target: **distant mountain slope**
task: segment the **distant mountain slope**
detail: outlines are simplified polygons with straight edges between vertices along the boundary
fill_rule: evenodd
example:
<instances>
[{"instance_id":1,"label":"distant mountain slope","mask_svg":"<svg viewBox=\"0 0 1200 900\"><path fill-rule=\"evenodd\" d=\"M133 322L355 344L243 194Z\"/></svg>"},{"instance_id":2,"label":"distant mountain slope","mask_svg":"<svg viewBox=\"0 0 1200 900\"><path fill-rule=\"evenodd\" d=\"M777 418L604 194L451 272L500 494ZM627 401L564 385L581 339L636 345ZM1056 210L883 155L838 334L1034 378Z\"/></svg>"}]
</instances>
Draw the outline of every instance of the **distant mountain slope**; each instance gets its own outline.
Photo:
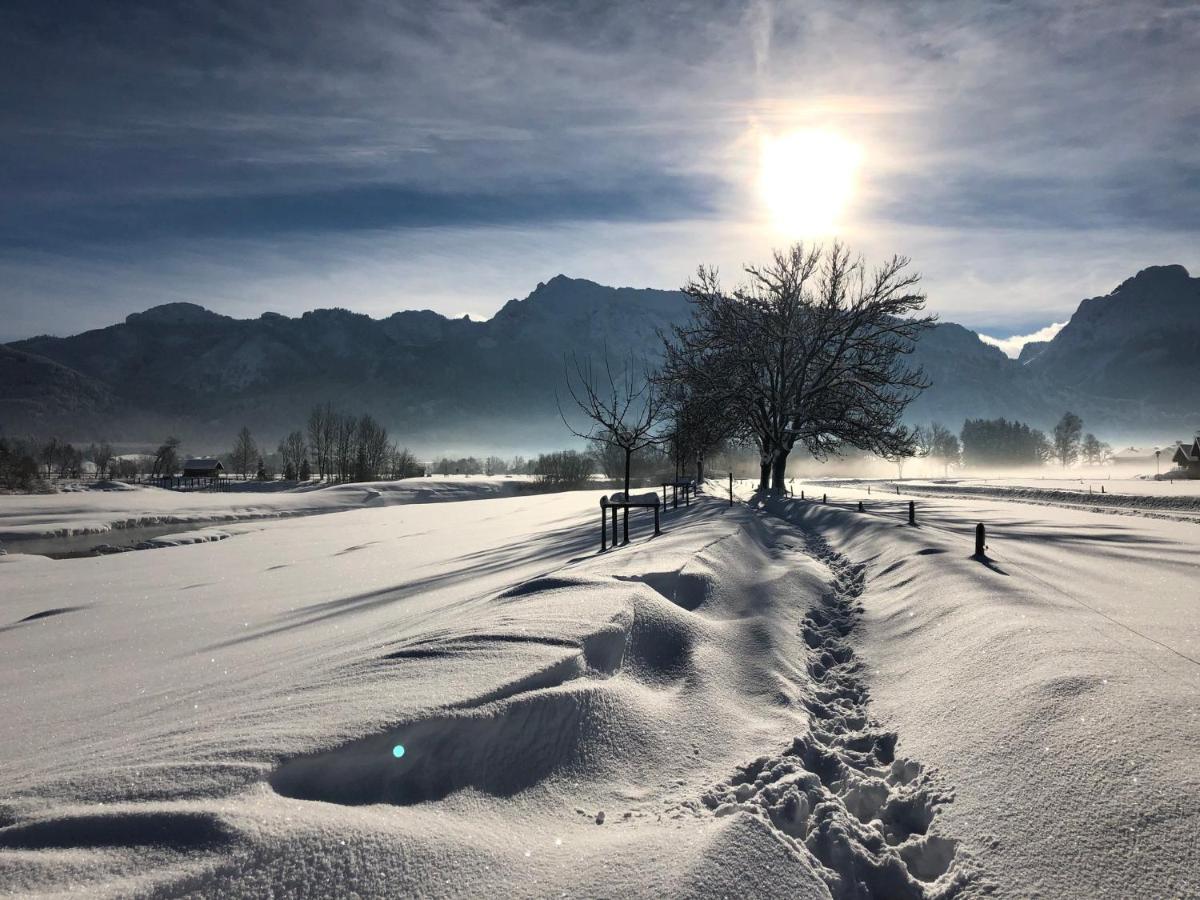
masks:
<instances>
[{"instance_id":1,"label":"distant mountain slope","mask_svg":"<svg viewBox=\"0 0 1200 900\"><path fill-rule=\"evenodd\" d=\"M1147 268L1121 284L1110 295L1083 300L1067 324L1030 363L1030 369L1064 388L1076 388L1095 395L1126 399L1166 397L1175 392L1189 393L1194 401L1200 393L1196 380L1200 375L1200 278L1191 278L1185 267L1174 265Z\"/></svg>"},{"instance_id":2,"label":"distant mountain slope","mask_svg":"<svg viewBox=\"0 0 1200 900\"><path fill-rule=\"evenodd\" d=\"M660 351L658 332L688 317L687 299L678 291L614 288L559 275L520 300L510 300L489 322L450 319L431 311L403 311L381 320L339 309L322 309L291 318L270 312L251 320L232 319L187 302L169 304L131 315L121 324L65 338L38 337L7 346L0 369L3 421L8 430L56 428L69 438L93 437L95 421L103 421L108 439L151 441L170 431L219 449L244 422L267 442L302 424L312 404L329 399L352 411L371 411L403 439L419 447L517 450L562 444L567 439L554 402L566 355L610 353L655 358ZM956 430L967 416L1007 416L1047 428L1069 407L1084 417L1087 427L1114 441L1154 433L1190 433L1200 422L1195 384L1200 374L1200 283L1178 265L1146 269L1105 297L1087 300L1054 339L1013 360L960 325L941 323L925 334L912 356L934 382L910 409L910 421L940 420ZM38 363L16 364L17 354L33 354Z\"/></svg>"},{"instance_id":3,"label":"distant mountain slope","mask_svg":"<svg viewBox=\"0 0 1200 900\"><path fill-rule=\"evenodd\" d=\"M0 344L0 434L7 430L13 433L50 427L58 427L63 421L75 421L87 427L97 427L103 417L114 411L114 397L106 387L80 373L49 359Z\"/></svg>"}]
</instances>

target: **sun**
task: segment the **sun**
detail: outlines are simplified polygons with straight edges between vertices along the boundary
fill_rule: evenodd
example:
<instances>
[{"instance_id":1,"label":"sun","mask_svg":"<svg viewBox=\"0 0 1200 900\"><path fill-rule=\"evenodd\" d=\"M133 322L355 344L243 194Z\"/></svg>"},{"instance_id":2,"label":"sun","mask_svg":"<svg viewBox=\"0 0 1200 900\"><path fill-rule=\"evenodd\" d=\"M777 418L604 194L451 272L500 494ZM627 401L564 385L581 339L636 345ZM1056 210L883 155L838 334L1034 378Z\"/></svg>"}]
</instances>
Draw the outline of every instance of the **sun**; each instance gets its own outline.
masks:
<instances>
[{"instance_id":1,"label":"sun","mask_svg":"<svg viewBox=\"0 0 1200 900\"><path fill-rule=\"evenodd\" d=\"M759 172L759 189L775 227L790 237L818 237L833 234L853 194L863 153L860 146L836 132L822 129L810 129L791 132L777 137L764 137L762 141Z\"/></svg>"}]
</instances>

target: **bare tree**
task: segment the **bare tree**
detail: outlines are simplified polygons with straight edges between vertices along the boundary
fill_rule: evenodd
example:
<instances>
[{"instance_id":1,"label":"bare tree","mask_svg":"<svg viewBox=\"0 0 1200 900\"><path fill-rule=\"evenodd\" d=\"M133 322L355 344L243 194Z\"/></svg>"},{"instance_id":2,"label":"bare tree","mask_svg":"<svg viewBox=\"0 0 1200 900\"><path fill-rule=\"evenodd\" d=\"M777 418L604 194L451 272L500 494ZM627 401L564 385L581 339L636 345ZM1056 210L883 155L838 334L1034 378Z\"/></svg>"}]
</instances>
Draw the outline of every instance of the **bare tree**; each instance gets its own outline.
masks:
<instances>
[{"instance_id":1,"label":"bare tree","mask_svg":"<svg viewBox=\"0 0 1200 900\"><path fill-rule=\"evenodd\" d=\"M384 471L389 449L388 431L370 415L365 414L357 421L355 458L359 469L355 476L362 480L370 480L380 477Z\"/></svg>"},{"instance_id":2,"label":"bare tree","mask_svg":"<svg viewBox=\"0 0 1200 900\"><path fill-rule=\"evenodd\" d=\"M95 473L98 480L107 477L113 457L113 451L111 445L107 442L89 445L86 456L94 463L96 471Z\"/></svg>"},{"instance_id":3,"label":"bare tree","mask_svg":"<svg viewBox=\"0 0 1200 900\"><path fill-rule=\"evenodd\" d=\"M358 421L354 416L333 412L330 416L329 422L331 437L331 467L338 481L348 481L351 477L356 463Z\"/></svg>"},{"instance_id":4,"label":"bare tree","mask_svg":"<svg viewBox=\"0 0 1200 900\"><path fill-rule=\"evenodd\" d=\"M577 408L591 424L585 431L572 426L559 403L560 416L569 430L578 437L619 448L624 454L624 491L627 498L630 491L631 460L634 454L663 440L660 430L666 418L666 409L663 395L644 368L636 366L632 357L626 360L620 373L615 375L605 351L603 373L597 376L590 359L582 362L573 354L573 366L564 365L566 387Z\"/></svg>"},{"instance_id":5,"label":"bare tree","mask_svg":"<svg viewBox=\"0 0 1200 900\"><path fill-rule=\"evenodd\" d=\"M157 450L154 459L152 473L154 477L172 477L179 468L178 448L181 442L177 437L169 436Z\"/></svg>"},{"instance_id":6,"label":"bare tree","mask_svg":"<svg viewBox=\"0 0 1200 900\"><path fill-rule=\"evenodd\" d=\"M1081 418L1068 410L1062 417L1056 425L1053 432L1053 447L1054 457L1065 467L1072 463L1078 458L1083 424Z\"/></svg>"},{"instance_id":7,"label":"bare tree","mask_svg":"<svg viewBox=\"0 0 1200 900\"><path fill-rule=\"evenodd\" d=\"M690 322L673 329L666 348L667 366L707 400L708 407L726 419L726 434L753 442L759 451L762 490L783 491L787 457L797 443L819 459L850 445L890 459L913 453L913 433L900 422L904 409L928 383L920 371L901 364L921 332L934 318L913 315L923 309L925 297L916 290L920 276L906 272L909 260L897 256L871 271L838 242L826 249L798 244L774 255L770 265L746 267L747 283L726 293L714 268L702 267L684 289L694 307Z\"/></svg>"},{"instance_id":8,"label":"bare tree","mask_svg":"<svg viewBox=\"0 0 1200 900\"><path fill-rule=\"evenodd\" d=\"M917 425L911 432L913 441L914 455L939 461L943 464L944 473L948 475L949 466L959 464L961 453L958 437L939 422L933 422L926 426Z\"/></svg>"},{"instance_id":9,"label":"bare tree","mask_svg":"<svg viewBox=\"0 0 1200 900\"><path fill-rule=\"evenodd\" d=\"M259 452L248 427L244 425L236 435L234 446L230 454L230 465L245 479L259 456Z\"/></svg>"},{"instance_id":10,"label":"bare tree","mask_svg":"<svg viewBox=\"0 0 1200 900\"><path fill-rule=\"evenodd\" d=\"M293 430L279 443L278 451L282 461L285 480L298 480L303 464L307 460L308 449L303 431Z\"/></svg>"},{"instance_id":11,"label":"bare tree","mask_svg":"<svg viewBox=\"0 0 1200 900\"><path fill-rule=\"evenodd\" d=\"M394 444L391 449L391 470L393 478L400 479L413 477L422 473L414 455L406 448L396 448Z\"/></svg>"},{"instance_id":12,"label":"bare tree","mask_svg":"<svg viewBox=\"0 0 1200 900\"><path fill-rule=\"evenodd\" d=\"M1112 455L1112 447L1108 443L1101 441L1091 432L1084 436L1080 447L1080 451L1084 461L1090 465L1101 465L1110 460Z\"/></svg>"},{"instance_id":13,"label":"bare tree","mask_svg":"<svg viewBox=\"0 0 1200 900\"><path fill-rule=\"evenodd\" d=\"M306 425L309 445L316 465L319 479L323 480L334 476L334 451L340 416L334 409L332 404L328 402L322 405L315 406L311 411Z\"/></svg>"}]
</instances>

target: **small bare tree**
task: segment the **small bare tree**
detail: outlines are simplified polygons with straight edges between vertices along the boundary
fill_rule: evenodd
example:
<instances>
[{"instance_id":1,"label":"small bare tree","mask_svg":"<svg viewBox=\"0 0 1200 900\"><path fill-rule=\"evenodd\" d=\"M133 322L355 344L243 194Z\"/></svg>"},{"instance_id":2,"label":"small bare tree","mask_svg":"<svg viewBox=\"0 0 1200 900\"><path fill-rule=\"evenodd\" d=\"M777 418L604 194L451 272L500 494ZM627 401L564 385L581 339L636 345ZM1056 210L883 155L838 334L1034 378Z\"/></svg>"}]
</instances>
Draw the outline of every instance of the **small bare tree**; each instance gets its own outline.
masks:
<instances>
[{"instance_id":1,"label":"small bare tree","mask_svg":"<svg viewBox=\"0 0 1200 900\"><path fill-rule=\"evenodd\" d=\"M248 427L244 425L238 433L230 458L231 465L245 480L251 467L259 457L259 452Z\"/></svg>"},{"instance_id":2,"label":"small bare tree","mask_svg":"<svg viewBox=\"0 0 1200 900\"><path fill-rule=\"evenodd\" d=\"M632 456L638 451L664 441L660 431L666 415L665 399L644 366L638 367L632 357L626 360L620 373L615 375L605 351L603 373L598 376L590 358L582 362L572 353L570 366L564 361L565 385L577 408L591 424L589 428L581 430L572 425L559 404L560 416L572 435L620 449L624 455L624 493L629 498Z\"/></svg>"}]
</instances>

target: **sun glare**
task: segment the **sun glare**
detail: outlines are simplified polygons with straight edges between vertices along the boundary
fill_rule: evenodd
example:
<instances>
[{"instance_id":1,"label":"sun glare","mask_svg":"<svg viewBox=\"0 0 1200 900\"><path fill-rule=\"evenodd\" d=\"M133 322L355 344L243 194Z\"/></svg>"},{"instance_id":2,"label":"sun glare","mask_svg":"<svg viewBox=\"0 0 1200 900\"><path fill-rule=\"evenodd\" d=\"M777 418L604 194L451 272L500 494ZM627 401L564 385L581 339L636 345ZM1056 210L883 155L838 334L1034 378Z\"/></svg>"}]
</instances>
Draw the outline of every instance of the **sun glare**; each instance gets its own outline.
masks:
<instances>
[{"instance_id":1,"label":"sun glare","mask_svg":"<svg viewBox=\"0 0 1200 900\"><path fill-rule=\"evenodd\" d=\"M775 137L765 137L762 142L759 175L759 189L775 227L790 237L817 237L834 233L853 193L863 152L859 145L832 131L820 130L802 130Z\"/></svg>"}]
</instances>

